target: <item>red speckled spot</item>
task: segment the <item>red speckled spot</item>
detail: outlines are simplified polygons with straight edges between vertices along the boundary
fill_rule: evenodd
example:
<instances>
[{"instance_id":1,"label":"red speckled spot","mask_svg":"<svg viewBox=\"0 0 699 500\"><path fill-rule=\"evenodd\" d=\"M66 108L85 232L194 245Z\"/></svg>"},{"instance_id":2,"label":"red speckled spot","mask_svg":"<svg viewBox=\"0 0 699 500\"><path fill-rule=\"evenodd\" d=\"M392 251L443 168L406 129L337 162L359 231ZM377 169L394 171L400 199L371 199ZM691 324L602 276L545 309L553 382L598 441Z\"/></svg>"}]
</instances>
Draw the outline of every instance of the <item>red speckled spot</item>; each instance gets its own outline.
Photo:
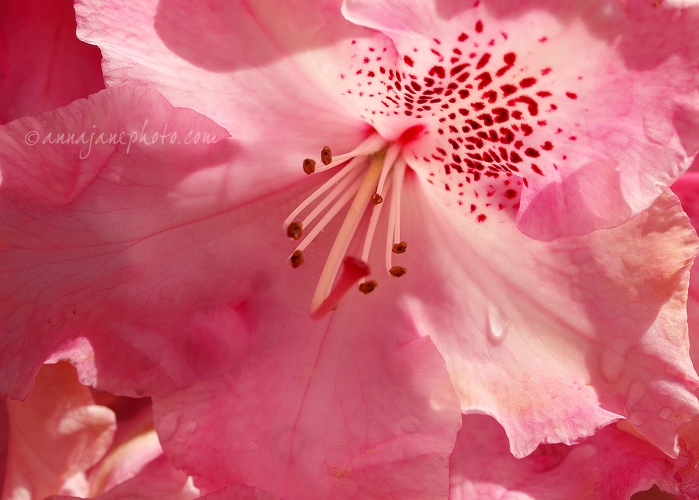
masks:
<instances>
[{"instance_id":1,"label":"red speckled spot","mask_svg":"<svg viewBox=\"0 0 699 500\"><path fill-rule=\"evenodd\" d=\"M400 115L414 121L410 138L432 145L432 150L413 155L420 163L413 168L428 169L428 181L478 222L488 221L487 211L515 211L519 206L520 190L529 183L524 175L546 175L557 168L553 163L565 161L566 157L557 152L557 141L576 139L562 130L549 128L546 118L563 110L570 101L578 98L578 89L559 90L547 84L556 73L556 68L537 66L508 41L507 33L490 28L481 20L477 20L472 30L430 40L427 46L406 48L395 64L385 64L371 58L364 71L351 79L347 94L360 95L366 99L363 118L373 125L375 115L389 117ZM363 61L368 51L357 46L356 61ZM489 202L485 204L469 202L485 195ZM361 93L370 91L373 98ZM411 166L411 158L406 157L407 164Z\"/></svg>"}]
</instances>

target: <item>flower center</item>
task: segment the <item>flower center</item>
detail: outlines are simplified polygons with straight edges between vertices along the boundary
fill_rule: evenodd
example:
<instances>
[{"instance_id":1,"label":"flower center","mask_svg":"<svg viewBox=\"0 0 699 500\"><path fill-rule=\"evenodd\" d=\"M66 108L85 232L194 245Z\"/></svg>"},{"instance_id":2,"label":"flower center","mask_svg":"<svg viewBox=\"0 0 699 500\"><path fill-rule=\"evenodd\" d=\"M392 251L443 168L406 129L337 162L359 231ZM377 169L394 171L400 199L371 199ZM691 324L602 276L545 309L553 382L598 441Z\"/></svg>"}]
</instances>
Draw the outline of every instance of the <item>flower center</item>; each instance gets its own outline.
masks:
<instances>
[{"instance_id":1,"label":"flower center","mask_svg":"<svg viewBox=\"0 0 699 500\"><path fill-rule=\"evenodd\" d=\"M386 272L395 277L404 276L408 270L403 266L393 265L393 255L404 254L408 244L400 238L400 213L401 193L407 164L401 155L401 142L389 143L375 132L353 150L348 153L333 157L331 150L327 145L321 152L320 158L323 166L317 168L315 160L306 158L303 162L303 171L309 175L336 169L336 173L300 204L283 223L287 236L293 240L301 240L289 259L291 266L297 269L304 261L304 251L328 224L349 204L345 217L328 256L311 303L311 317L319 318L336 307L338 302L353 285L359 281L359 291L368 295L379 285L376 279L366 280L370 272L367 264L379 221L387 205L387 228L385 254ZM367 210L370 214L360 259L346 257L348 249Z\"/></svg>"}]
</instances>

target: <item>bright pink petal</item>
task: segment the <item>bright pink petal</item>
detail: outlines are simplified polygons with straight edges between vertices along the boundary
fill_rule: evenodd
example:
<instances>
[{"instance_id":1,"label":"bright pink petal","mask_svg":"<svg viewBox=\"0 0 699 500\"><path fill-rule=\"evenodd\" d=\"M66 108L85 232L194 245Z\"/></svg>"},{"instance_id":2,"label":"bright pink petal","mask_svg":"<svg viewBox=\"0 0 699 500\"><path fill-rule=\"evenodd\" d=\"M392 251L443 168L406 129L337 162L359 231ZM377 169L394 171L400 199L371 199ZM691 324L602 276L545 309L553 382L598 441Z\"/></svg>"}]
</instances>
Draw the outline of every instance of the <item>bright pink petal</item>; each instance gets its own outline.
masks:
<instances>
[{"instance_id":1,"label":"bright pink petal","mask_svg":"<svg viewBox=\"0 0 699 500\"><path fill-rule=\"evenodd\" d=\"M9 2L3 2L0 6L0 61L0 123L5 123L20 117L33 115L67 104L76 99L85 97L104 88L100 65L101 57L99 49L78 40L75 33L76 23L72 0L60 0L49 2L38 0L20 0Z\"/></svg>"},{"instance_id":2,"label":"bright pink petal","mask_svg":"<svg viewBox=\"0 0 699 500\"><path fill-rule=\"evenodd\" d=\"M404 217L409 248L404 257L409 272L405 279L413 295L405 301L416 319L446 359L465 412L483 412L496 417L509 434L513 454L520 457L532 452L540 442L573 443L620 417L628 418L641 434L669 454L678 454L675 438L679 426L699 412L695 391L699 380L689 359L685 315L689 268L698 248L696 236L673 194L663 195L651 209L620 227L547 243L529 239L501 217L488 226L458 221L456 215L444 210L418 189L417 183L407 183L405 196L415 199L422 196L427 203L411 205Z\"/></svg>"},{"instance_id":3,"label":"bright pink petal","mask_svg":"<svg viewBox=\"0 0 699 500\"><path fill-rule=\"evenodd\" d=\"M487 192L501 205L518 208L517 227L534 238L548 240L562 235L583 234L598 228L617 225L646 209L689 165L699 149L699 45L695 37L699 16L696 8L679 13L670 9L653 9L650 2L633 2L626 11L616 2L593 0L571 2L547 1L535 3L483 0L467 4L455 1L347 0L343 5L348 20L384 32L394 40L399 55L395 67L372 59L369 47L362 45L346 70L347 80L336 82L383 136L396 137L409 123L425 125L424 137L409 145L407 157L410 165L435 185L437 195L448 205L463 201L463 215L470 216L468 207ZM513 173L523 181L525 188L504 182Z\"/></svg>"},{"instance_id":4,"label":"bright pink petal","mask_svg":"<svg viewBox=\"0 0 699 500\"><path fill-rule=\"evenodd\" d=\"M318 322L310 320L304 303L301 307L291 296L310 297L314 284L303 278L300 269L280 268L271 261L267 272L261 273L257 281L264 284L274 274L274 288L255 287L254 292L210 318L210 327L225 330L230 322L248 325L250 342L249 354L241 364L228 363L229 371L218 377L200 381L189 388L164 397L154 397L155 424L167 454L176 465L195 477L195 483L210 490L237 483L249 484L270 491L287 500L314 498L384 498L419 499L444 498L447 493L446 463L460 419L457 400L441 358L428 338L419 338L409 316L391 302L391 293L367 297L354 290L328 319ZM255 266L257 258L251 255L244 265ZM318 266L309 260L308 273Z\"/></svg>"},{"instance_id":5,"label":"bright pink petal","mask_svg":"<svg viewBox=\"0 0 699 500\"><path fill-rule=\"evenodd\" d=\"M516 460L509 452L507 438L502 428L490 417L478 415L463 416L463 422L450 463L450 499L497 498L505 500L549 500L570 498L629 499L633 493L648 490L652 484L658 484L663 491L675 494L690 493L678 478L676 464L658 450L642 440L612 426L606 427L580 444L570 447L563 445L541 445L531 456ZM684 498L696 498L690 494Z\"/></svg>"},{"instance_id":6,"label":"bright pink petal","mask_svg":"<svg viewBox=\"0 0 699 500\"><path fill-rule=\"evenodd\" d=\"M19 119L2 127L0 157L1 242L0 308L3 319L3 335L0 339L0 391L8 397L26 396L35 372L52 351L60 350L53 358L72 357L85 384L137 396L156 387L176 386L191 377L194 360L183 361L190 354L182 345L183 318L196 306L172 305L184 301L186 294L166 299L158 296L171 293L174 282L198 304L213 304L225 288L206 291L192 289L179 270L185 263L195 268L209 259L196 251L196 239L187 235L192 222L219 212L227 189L226 177L214 172L231 157L233 145L225 140L214 144L195 143L196 133L223 140L227 132L191 110L175 109L157 93L143 89L114 88L35 118ZM160 267L169 245L163 238L168 227L191 249ZM76 133L76 144L54 144L58 133ZM206 349L201 349L200 364L208 363ZM122 144L109 143L111 132ZM39 141L34 146L27 143L32 137ZM194 350L197 340L186 340ZM218 179L215 184L209 183L212 175Z\"/></svg>"},{"instance_id":7,"label":"bright pink petal","mask_svg":"<svg viewBox=\"0 0 699 500\"><path fill-rule=\"evenodd\" d=\"M88 486L84 473L102 457L110 446L116 426L114 412L104 407L95 405L88 388L78 383L75 368L63 363L55 365L44 365L37 375L34 387L25 401L6 401L10 432L7 463L2 498L43 498L48 495L58 493L86 495Z\"/></svg>"}]
</instances>

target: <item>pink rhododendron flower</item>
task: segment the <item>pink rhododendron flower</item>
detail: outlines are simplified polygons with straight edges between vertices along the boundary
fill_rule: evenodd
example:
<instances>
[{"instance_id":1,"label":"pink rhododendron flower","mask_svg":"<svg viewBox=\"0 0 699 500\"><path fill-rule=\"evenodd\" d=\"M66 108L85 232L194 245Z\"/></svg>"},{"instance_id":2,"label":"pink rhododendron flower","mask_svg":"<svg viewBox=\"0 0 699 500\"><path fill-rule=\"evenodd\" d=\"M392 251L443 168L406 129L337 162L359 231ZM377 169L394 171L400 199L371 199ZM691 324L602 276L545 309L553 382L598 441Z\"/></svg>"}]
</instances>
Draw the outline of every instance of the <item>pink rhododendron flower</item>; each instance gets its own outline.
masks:
<instances>
[{"instance_id":1,"label":"pink rhododendron flower","mask_svg":"<svg viewBox=\"0 0 699 500\"><path fill-rule=\"evenodd\" d=\"M37 0L18 0L0 4L0 115L0 123L5 123L20 117L33 115L60 106L98 91L104 87L100 63L101 57L99 49L78 40L75 34L76 24L72 0L59 0L48 2Z\"/></svg>"},{"instance_id":2,"label":"pink rhododendron flower","mask_svg":"<svg viewBox=\"0 0 699 500\"><path fill-rule=\"evenodd\" d=\"M616 0L571 3L439 2L339 2L146 2L135 4L86 0L77 5L80 36L103 49L108 90L38 117L15 120L2 128L0 155L0 308L5 326L0 344L0 386L4 395L23 397L43 360L70 359L84 383L118 394L153 397L155 427L167 457L205 492L281 498L444 498L448 493L448 461L463 412L490 413L505 427L513 454L525 456L543 442L574 443L622 417L667 454L678 455L677 429L698 413L696 373L689 359L685 312L689 268L697 250L697 237L668 186L690 163L697 151L697 44L691 36L699 19L695 11L657 10L634 3L625 10ZM294 210L308 200L317 202L327 214ZM70 132L90 139L62 142L45 139ZM351 203L342 225L328 219ZM301 246L283 248L287 234Z\"/></svg>"},{"instance_id":3,"label":"pink rhododendron flower","mask_svg":"<svg viewBox=\"0 0 699 500\"><path fill-rule=\"evenodd\" d=\"M691 454L697 452L696 424L684 427L681 434L683 452L677 460L673 460L652 445L621 429L629 428L627 422L609 426L577 445L541 445L531 456L518 460L509 453L507 439L501 427L490 417L478 415L465 415L450 462L450 499L498 498L514 500L577 498L669 500L673 498L699 498L699 486L696 473L691 471L697 467L696 458L692 459ZM631 495L649 490L648 496ZM650 488L654 485L659 486L659 491Z\"/></svg>"}]
</instances>

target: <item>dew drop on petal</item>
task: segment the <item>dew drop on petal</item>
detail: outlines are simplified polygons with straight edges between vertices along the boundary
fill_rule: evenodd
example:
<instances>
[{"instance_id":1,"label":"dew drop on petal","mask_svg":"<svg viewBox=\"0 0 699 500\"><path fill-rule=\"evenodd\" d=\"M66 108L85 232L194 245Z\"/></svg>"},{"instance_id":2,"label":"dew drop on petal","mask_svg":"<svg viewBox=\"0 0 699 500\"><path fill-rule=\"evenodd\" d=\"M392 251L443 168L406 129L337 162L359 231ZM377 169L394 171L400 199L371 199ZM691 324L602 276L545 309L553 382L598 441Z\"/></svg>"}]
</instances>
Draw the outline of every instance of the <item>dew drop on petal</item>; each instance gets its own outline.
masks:
<instances>
[{"instance_id":1,"label":"dew drop on petal","mask_svg":"<svg viewBox=\"0 0 699 500\"><path fill-rule=\"evenodd\" d=\"M499 308L494 303L489 303L488 308L486 321L487 337L490 342L495 345L501 344L504 340L510 328L510 324L504 317Z\"/></svg>"}]
</instances>

